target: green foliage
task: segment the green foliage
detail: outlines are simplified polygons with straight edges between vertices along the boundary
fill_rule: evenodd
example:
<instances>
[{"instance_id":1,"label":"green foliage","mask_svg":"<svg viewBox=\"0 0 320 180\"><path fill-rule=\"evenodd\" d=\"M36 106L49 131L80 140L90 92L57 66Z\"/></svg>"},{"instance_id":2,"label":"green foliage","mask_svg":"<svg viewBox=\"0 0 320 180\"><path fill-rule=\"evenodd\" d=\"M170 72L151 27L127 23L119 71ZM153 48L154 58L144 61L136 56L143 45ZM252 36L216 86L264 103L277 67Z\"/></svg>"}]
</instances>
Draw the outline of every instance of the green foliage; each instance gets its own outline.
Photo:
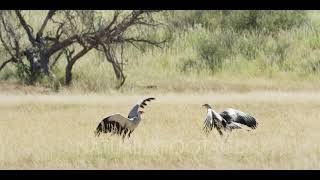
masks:
<instances>
[{"instance_id":1,"label":"green foliage","mask_svg":"<svg viewBox=\"0 0 320 180\"><path fill-rule=\"evenodd\" d=\"M124 53L128 61L124 67L127 76L127 80L123 88L131 91L135 88L147 85L171 84L182 83L192 79L204 79L214 77L232 78L234 76L244 77L289 78L293 77L302 79L307 76L318 77L320 70L320 38L319 34L320 24L320 12L316 11L247 11L243 10L239 11L198 11L169 11L158 16L169 29L169 31L156 27L152 32L142 33L134 29L131 33L139 33L152 39L161 39L161 37L171 37L163 49L151 48L143 44L137 47L126 47ZM113 70L109 63L104 61L104 56L94 53L89 53L76 64L73 70L73 87L80 90L105 92L114 89L116 82L113 76ZM65 69L58 68L53 70L58 81L49 86L58 91L64 81ZM20 65L17 69L19 75L18 79L27 82L29 74L27 66ZM9 71L0 73L1 79L7 79ZM59 66L64 67L65 60L61 60Z\"/></svg>"},{"instance_id":2,"label":"green foliage","mask_svg":"<svg viewBox=\"0 0 320 180\"><path fill-rule=\"evenodd\" d=\"M259 31L263 33L274 33L278 32L282 30L290 30L291 28L298 27L302 25L307 22L307 14L305 11L301 11L293 10L295 11L284 10L282 11L278 10L274 11L270 10L240 10L238 11L231 11L224 16L222 23L222 27L227 29L231 28L238 32L247 31Z\"/></svg>"},{"instance_id":3,"label":"green foliage","mask_svg":"<svg viewBox=\"0 0 320 180\"><path fill-rule=\"evenodd\" d=\"M277 32L281 30L288 30L292 28L300 26L309 21L307 11L297 10L207 10L209 11L201 10L196 10L192 11L176 11L168 13L167 18L168 23L172 25L175 28L181 30L188 30L188 28L192 28L199 24L204 27L214 32L217 28L232 29L238 32L247 31L260 31L266 33L270 33Z\"/></svg>"},{"instance_id":4,"label":"green foliage","mask_svg":"<svg viewBox=\"0 0 320 180\"><path fill-rule=\"evenodd\" d=\"M283 66L286 59L287 50L290 45L286 40L273 35L278 35L282 32L288 32L303 25L307 25L308 20L307 11L260 11L256 10L250 11L225 11L177 11L172 14L170 24L176 29L175 36L177 41L188 44L188 42L183 42L183 38L182 34L187 34L193 36L198 36L198 39L192 43L198 55L197 59L205 64L209 68L211 72L215 72L222 71L223 64L228 60L243 57L248 60L254 60L260 56L265 56L266 61L265 63L270 65L277 63L283 69L288 70L289 67ZM193 67L196 72L201 63L186 57L180 68L182 72L190 71ZM271 39L272 42L268 44L267 39Z\"/></svg>"},{"instance_id":5,"label":"green foliage","mask_svg":"<svg viewBox=\"0 0 320 180\"><path fill-rule=\"evenodd\" d=\"M320 71L320 60L314 62L312 62L309 64L308 64L306 68L309 69L307 70L313 73L319 73Z\"/></svg>"},{"instance_id":6,"label":"green foliage","mask_svg":"<svg viewBox=\"0 0 320 180\"><path fill-rule=\"evenodd\" d=\"M249 33L243 33L242 37L238 35L234 40L235 41L234 46L234 51L235 54L239 54L249 60L253 60L257 58L261 52L261 49L263 49L263 47L265 40L266 37L263 36L259 34L253 33L247 32Z\"/></svg>"},{"instance_id":7,"label":"green foliage","mask_svg":"<svg viewBox=\"0 0 320 180\"><path fill-rule=\"evenodd\" d=\"M183 62L178 68L182 71L180 72L187 73L188 73L196 71L198 74L199 72L202 68L204 68L201 63L201 62L198 61L194 59L181 59L182 63Z\"/></svg>"},{"instance_id":8,"label":"green foliage","mask_svg":"<svg viewBox=\"0 0 320 180\"><path fill-rule=\"evenodd\" d=\"M30 84L31 82L31 73L30 69L28 65L22 63L18 63L17 65L16 63L16 74L19 81L26 84Z\"/></svg>"},{"instance_id":9,"label":"green foliage","mask_svg":"<svg viewBox=\"0 0 320 180\"><path fill-rule=\"evenodd\" d=\"M198 43L197 49L196 50L198 51L199 57L208 67L212 72L216 72L220 70L225 60L233 55L233 45L235 41L235 36L236 34L232 31L228 30L230 31L218 31L214 33L208 33L206 36L202 37Z\"/></svg>"},{"instance_id":10,"label":"green foliage","mask_svg":"<svg viewBox=\"0 0 320 180\"><path fill-rule=\"evenodd\" d=\"M221 11L213 10L209 11L201 10L184 10L182 11L173 11L168 13L167 17L167 21L169 25L173 27L173 29L178 31L181 30L187 31L188 29L193 28L199 25L200 25L208 29L213 30L218 27L220 26Z\"/></svg>"}]
</instances>

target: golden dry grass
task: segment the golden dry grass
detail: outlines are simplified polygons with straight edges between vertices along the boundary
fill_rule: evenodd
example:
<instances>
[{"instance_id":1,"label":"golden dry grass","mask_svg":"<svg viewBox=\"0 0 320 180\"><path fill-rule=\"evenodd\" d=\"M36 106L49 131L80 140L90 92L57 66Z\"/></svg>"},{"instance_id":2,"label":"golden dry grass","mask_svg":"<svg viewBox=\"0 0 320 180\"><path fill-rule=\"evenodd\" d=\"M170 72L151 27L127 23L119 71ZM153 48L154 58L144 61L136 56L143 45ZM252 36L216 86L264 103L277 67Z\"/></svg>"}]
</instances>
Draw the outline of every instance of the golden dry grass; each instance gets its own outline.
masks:
<instances>
[{"instance_id":1,"label":"golden dry grass","mask_svg":"<svg viewBox=\"0 0 320 180\"><path fill-rule=\"evenodd\" d=\"M319 169L320 153L319 139L320 135L319 111L320 105L320 93L300 92L252 92L244 93L162 94L141 96L137 95L124 95L116 94L111 96L93 95L18 95L0 95L0 136L1 140L0 153L0 169ZM233 131L228 137L221 138L215 130L209 137L204 136L201 130L206 110L200 106L204 103L211 103L218 112L227 107L238 108L255 116L259 123L258 129L249 132L244 130ZM141 98L151 96L158 98L146 107L143 119L131 138L123 141L118 136L103 135L98 138L94 137L94 130L101 119L110 114L117 112L126 115L134 103Z\"/></svg>"}]
</instances>

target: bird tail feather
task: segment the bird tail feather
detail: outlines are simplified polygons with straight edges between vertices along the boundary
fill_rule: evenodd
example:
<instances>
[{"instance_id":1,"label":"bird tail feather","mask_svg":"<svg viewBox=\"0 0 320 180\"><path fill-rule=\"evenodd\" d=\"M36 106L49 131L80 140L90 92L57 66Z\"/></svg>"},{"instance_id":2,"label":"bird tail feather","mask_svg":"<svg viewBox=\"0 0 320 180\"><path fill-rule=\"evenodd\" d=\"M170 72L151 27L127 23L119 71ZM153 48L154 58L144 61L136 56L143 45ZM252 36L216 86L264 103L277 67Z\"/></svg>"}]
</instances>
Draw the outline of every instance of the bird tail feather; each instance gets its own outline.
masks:
<instances>
[{"instance_id":1,"label":"bird tail feather","mask_svg":"<svg viewBox=\"0 0 320 180\"><path fill-rule=\"evenodd\" d=\"M95 137L99 137L99 136L102 131L102 126L100 122L99 124L94 132L95 136Z\"/></svg>"}]
</instances>

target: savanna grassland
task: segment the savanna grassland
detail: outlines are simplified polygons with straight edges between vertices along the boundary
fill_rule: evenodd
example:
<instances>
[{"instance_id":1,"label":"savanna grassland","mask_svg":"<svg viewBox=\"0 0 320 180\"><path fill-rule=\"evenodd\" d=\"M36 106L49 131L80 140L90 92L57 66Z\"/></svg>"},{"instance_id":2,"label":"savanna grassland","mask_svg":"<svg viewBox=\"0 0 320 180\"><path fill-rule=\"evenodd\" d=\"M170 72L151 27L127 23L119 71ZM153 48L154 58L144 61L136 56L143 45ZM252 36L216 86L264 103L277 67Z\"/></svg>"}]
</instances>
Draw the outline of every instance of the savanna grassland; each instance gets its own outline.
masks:
<instances>
[{"instance_id":1,"label":"savanna grassland","mask_svg":"<svg viewBox=\"0 0 320 180\"><path fill-rule=\"evenodd\" d=\"M58 83L54 85L45 78L33 85L26 85L18 74L19 68L12 64L5 67L0 73L0 169L320 169L320 151L320 122L320 78L320 34L320 11L266 11L262 12L252 11L223 12L217 11L176 11L154 16L170 28L171 38L163 49L145 46L140 49L127 46L125 54L128 61L124 68L127 79L120 89L116 89L116 81L112 67L99 53L91 52L81 58L74 66L72 84L67 87L64 83L64 67L66 63L65 59L60 60L52 71L56 75ZM207 112L201 105L209 102L217 112L229 107L239 109L254 116L259 124L257 129L250 131L246 128L227 133L221 138L215 130L208 137L203 134L202 127ZM95 138L94 130L103 118L114 113L122 113L125 117L136 101L148 97L156 97L155 101L148 103L139 126L133 133L130 139L124 141L118 136L103 135ZM38 19L45 11L34 11L26 14L27 21L39 28ZM168 32L159 27L152 36L159 37L166 36ZM4 62L7 56L0 44L0 62Z\"/></svg>"},{"instance_id":2,"label":"savanna grassland","mask_svg":"<svg viewBox=\"0 0 320 180\"><path fill-rule=\"evenodd\" d=\"M307 92L260 92L238 93L216 93L212 92L203 94L191 93L186 94L180 93L137 95L48 95L1 95L0 111L1 115L0 122L1 132L0 169L319 169L320 151L320 146L318 141L320 124L317 122L319 118L320 94ZM202 133L202 124L206 114L206 110L200 106L204 103L211 103L218 112L227 107L238 108L255 116L259 124L256 130L250 131L246 129L234 131L221 139L216 130L207 137ZM119 136L103 135L95 137L93 132L100 120L111 113L118 112L126 115L131 107L139 98L155 96L157 100L152 102L146 107L142 122L130 138L123 142Z\"/></svg>"}]
</instances>

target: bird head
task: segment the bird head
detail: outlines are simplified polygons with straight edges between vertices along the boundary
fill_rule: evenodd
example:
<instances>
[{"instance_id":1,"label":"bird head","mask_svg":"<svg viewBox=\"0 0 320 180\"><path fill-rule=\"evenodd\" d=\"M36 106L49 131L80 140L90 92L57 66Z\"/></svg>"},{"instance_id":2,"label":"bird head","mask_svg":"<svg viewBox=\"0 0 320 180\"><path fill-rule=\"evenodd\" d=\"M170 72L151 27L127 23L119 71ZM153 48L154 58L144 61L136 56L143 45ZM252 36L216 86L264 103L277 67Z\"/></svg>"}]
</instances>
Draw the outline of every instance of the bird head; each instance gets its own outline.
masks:
<instances>
[{"instance_id":1,"label":"bird head","mask_svg":"<svg viewBox=\"0 0 320 180\"><path fill-rule=\"evenodd\" d=\"M140 113L138 114L143 114L145 112L141 110L137 111Z\"/></svg>"},{"instance_id":2,"label":"bird head","mask_svg":"<svg viewBox=\"0 0 320 180\"><path fill-rule=\"evenodd\" d=\"M208 104L204 104L201 106L207 107L205 108L210 108L212 107Z\"/></svg>"}]
</instances>

